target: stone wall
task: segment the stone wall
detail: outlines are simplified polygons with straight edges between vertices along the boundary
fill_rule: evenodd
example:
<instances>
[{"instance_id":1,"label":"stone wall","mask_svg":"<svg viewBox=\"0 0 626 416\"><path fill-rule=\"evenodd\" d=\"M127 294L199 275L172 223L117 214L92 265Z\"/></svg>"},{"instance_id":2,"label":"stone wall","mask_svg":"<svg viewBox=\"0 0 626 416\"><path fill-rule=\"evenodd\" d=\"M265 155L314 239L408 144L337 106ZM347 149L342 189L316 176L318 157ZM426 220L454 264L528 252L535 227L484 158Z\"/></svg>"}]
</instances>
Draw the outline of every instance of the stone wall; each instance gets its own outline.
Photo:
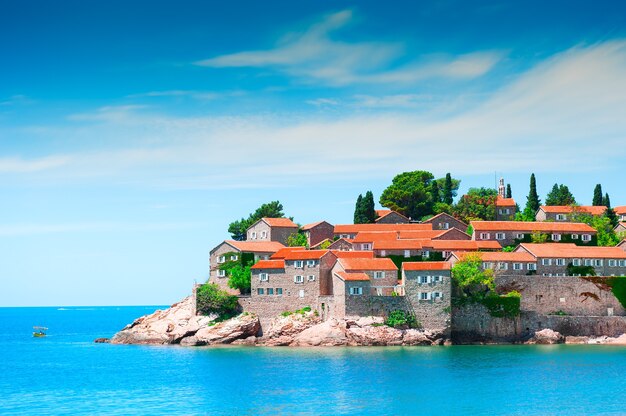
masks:
<instances>
[{"instance_id":1,"label":"stone wall","mask_svg":"<svg viewBox=\"0 0 626 416\"><path fill-rule=\"evenodd\" d=\"M324 221L310 229L304 232L307 237L308 243L310 247L314 246L327 239L333 240L334 226L325 221Z\"/></svg>"},{"instance_id":2,"label":"stone wall","mask_svg":"<svg viewBox=\"0 0 626 416\"><path fill-rule=\"evenodd\" d=\"M406 217L394 211L392 211L392 212L376 220L376 223L381 224L398 224L409 223L409 219Z\"/></svg>"}]
</instances>

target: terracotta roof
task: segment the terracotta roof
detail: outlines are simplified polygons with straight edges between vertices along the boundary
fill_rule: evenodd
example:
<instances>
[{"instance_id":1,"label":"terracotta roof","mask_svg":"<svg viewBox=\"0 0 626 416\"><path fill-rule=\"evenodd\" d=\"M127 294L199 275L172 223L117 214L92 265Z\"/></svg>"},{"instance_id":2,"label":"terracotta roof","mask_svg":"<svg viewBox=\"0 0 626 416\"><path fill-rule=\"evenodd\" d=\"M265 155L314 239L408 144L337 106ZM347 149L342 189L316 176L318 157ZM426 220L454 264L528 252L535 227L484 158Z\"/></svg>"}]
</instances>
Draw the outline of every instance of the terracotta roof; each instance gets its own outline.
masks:
<instances>
[{"instance_id":1,"label":"terracotta roof","mask_svg":"<svg viewBox=\"0 0 626 416\"><path fill-rule=\"evenodd\" d=\"M432 262L403 262L402 265L403 270L407 271L428 270L450 270L452 266L450 262L443 262L445 261L437 262Z\"/></svg>"},{"instance_id":2,"label":"terracotta roof","mask_svg":"<svg viewBox=\"0 0 626 416\"><path fill-rule=\"evenodd\" d=\"M251 269L284 269L284 261L282 260L260 260L260 261L251 267Z\"/></svg>"},{"instance_id":3,"label":"terracotta roof","mask_svg":"<svg viewBox=\"0 0 626 416\"><path fill-rule=\"evenodd\" d=\"M514 199L512 198L502 198L499 196L498 195L496 202L496 206L500 207L503 206L516 206L516 203Z\"/></svg>"},{"instance_id":4,"label":"terracotta roof","mask_svg":"<svg viewBox=\"0 0 626 416\"><path fill-rule=\"evenodd\" d=\"M319 259L330 252L329 250L301 250L297 251L292 251L285 254L285 260L302 260Z\"/></svg>"},{"instance_id":5,"label":"terracotta roof","mask_svg":"<svg viewBox=\"0 0 626 416\"><path fill-rule=\"evenodd\" d=\"M399 232L395 231L377 232L371 232L365 231L367 232L359 232L352 241L356 243L365 242L370 242L384 240L397 240Z\"/></svg>"},{"instance_id":6,"label":"terracotta roof","mask_svg":"<svg viewBox=\"0 0 626 416\"><path fill-rule=\"evenodd\" d=\"M496 241L485 241L463 240L432 240L427 242L423 242L422 245L425 248L431 248L435 250L456 251L461 251L466 250L471 251L475 251L483 249L488 250L501 250L502 246Z\"/></svg>"},{"instance_id":7,"label":"terracotta roof","mask_svg":"<svg viewBox=\"0 0 626 416\"><path fill-rule=\"evenodd\" d=\"M340 271L334 273L343 280L346 281L369 281L370 277L366 274L361 272L353 272L349 273L347 272Z\"/></svg>"},{"instance_id":8,"label":"terracotta roof","mask_svg":"<svg viewBox=\"0 0 626 416\"><path fill-rule=\"evenodd\" d=\"M273 218L265 217L260 220L266 221L265 222L272 227L285 228L296 228L298 227L293 221L288 218Z\"/></svg>"},{"instance_id":9,"label":"terracotta roof","mask_svg":"<svg viewBox=\"0 0 626 416\"><path fill-rule=\"evenodd\" d=\"M613 208L616 214L619 215L626 215L626 206L620 206Z\"/></svg>"},{"instance_id":10,"label":"terracotta roof","mask_svg":"<svg viewBox=\"0 0 626 416\"><path fill-rule=\"evenodd\" d=\"M626 259L626 252L618 247L592 247L578 246L574 244L554 243L535 244L533 243L522 243L517 250L523 249L533 254L537 257L546 258L601 258Z\"/></svg>"},{"instance_id":11,"label":"terracotta roof","mask_svg":"<svg viewBox=\"0 0 626 416\"><path fill-rule=\"evenodd\" d=\"M345 224L335 225L334 230L334 234L355 234L359 232L366 231L403 231L432 230L432 224L417 224L413 223L407 224L382 224L376 223L374 224Z\"/></svg>"},{"instance_id":12,"label":"terracotta roof","mask_svg":"<svg viewBox=\"0 0 626 416\"><path fill-rule=\"evenodd\" d=\"M227 240L223 242L234 247L242 252L249 252L274 253L281 249L285 247L284 245L279 242L273 241L243 241Z\"/></svg>"},{"instance_id":13,"label":"terracotta roof","mask_svg":"<svg viewBox=\"0 0 626 416\"><path fill-rule=\"evenodd\" d=\"M368 270L397 270L396 266L391 259L385 258L341 258L337 260L343 267L346 271L353 270L365 271Z\"/></svg>"},{"instance_id":14,"label":"terracotta roof","mask_svg":"<svg viewBox=\"0 0 626 416\"><path fill-rule=\"evenodd\" d=\"M306 248L304 247L284 247L279 250L270 257L272 259L284 259L288 252L289 253L295 251L299 251L306 250Z\"/></svg>"},{"instance_id":15,"label":"terracotta roof","mask_svg":"<svg viewBox=\"0 0 626 416\"><path fill-rule=\"evenodd\" d=\"M482 261L493 262L536 262L535 256L526 252L453 252L452 255L461 260L467 256L476 254L479 255Z\"/></svg>"},{"instance_id":16,"label":"terracotta roof","mask_svg":"<svg viewBox=\"0 0 626 416\"><path fill-rule=\"evenodd\" d=\"M311 229L323 223L327 223L330 225L327 221L319 221L313 223L307 224L301 227L302 232L303 231L306 231Z\"/></svg>"},{"instance_id":17,"label":"terracotta roof","mask_svg":"<svg viewBox=\"0 0 626 416\"><path fill-rule=\"evenodd\" d=\"M399 231L399 239L429 239L442 236L450 230L421 230L417 231Z\"/></svg>"},{"instance_id":18,"label":"terracotta roof","mask_svg":"<svg viewBox=\"0 0 626 416\"><path fill-rule=\"evenodd\" d=\"M412 249L414 250L418 250L422 249L422 242L429 240L407 239L403 239L401 240L386 240L374 241L372 248L375 250L408 250Z\"/></svg>"},{"instance_id":19,"label":"terracotta roof","mask_svg":"<svg viewBox=\"0 0 626 416\"><path fill-rule=\"evenodd\" d=\"M376 210L376 213L378 217L376 220L377 221L393 213L394 213L404 218L405 218L408 222L409 218L400 213L396 211L386 209L382 209L380 210Z\"/></svg>"},{"instance_id":20,"label":"terracotta roof","mask_svg":"<svg viewBox=\"0 0 626 416\"><path fill-rule=\"evenodd\" d=\"M583 233L595 234L596 230L584 223L570 223L564 222L560 223L554 222L534 222L512 221L471 221L471 225L475 231L511 231L534 232L560 232Z\"/></svg>"},{"instance_id":21,"label":"terracotta roof","mask_svg":"<svg viewBox=\"0 0 626 416\"><path fill-rule=\"evenodd\" d=\"M330 250L336 257L341 258L374 258L374 252L372 251L346 251L334 250Z\"/></svg>"},{"instance_id":22,"label":"terracotta roof","mask_svg":"<svg viewBox=\"0 0 626 416\"><path fill-rule=\"evenodd\" d=\"M606 206L540 206L539 210L542 210L547 213L567 213L578 212L590 214L596 216L603 215L607 208Z\"/></svg>"},{"instance_id":23,"label":"terracotta roof","mask_svg":"<svg viewBox=\"0 0 626 416\"><path fill-rule=\"evenodd\" d=\"M448 217L460 222L466 225L465 222L462 221L449 214L445 213L440 213L428 219L423 221L423 223L431 223L433 222L440 217Z\"/></svg>"}]
</instances>

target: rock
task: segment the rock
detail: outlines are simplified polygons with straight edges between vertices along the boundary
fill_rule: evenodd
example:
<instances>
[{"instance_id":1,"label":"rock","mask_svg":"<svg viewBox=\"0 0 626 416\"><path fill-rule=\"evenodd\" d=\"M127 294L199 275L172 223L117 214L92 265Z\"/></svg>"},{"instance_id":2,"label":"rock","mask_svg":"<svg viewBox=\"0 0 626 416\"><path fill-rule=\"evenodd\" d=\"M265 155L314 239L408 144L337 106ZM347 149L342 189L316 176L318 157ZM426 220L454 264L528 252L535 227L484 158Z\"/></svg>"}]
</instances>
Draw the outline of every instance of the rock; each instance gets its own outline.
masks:
<instances>
[{"instance_id":1,"label":"rock","mask_svg":"<svg viewBox=\"0 0 626 416\"><path fill-rule=\"evenodd\" d=\"M96 343L109 343L110 341L110 339L108 338L98 338L93 341Z\"/></svg>"},{"instance_id":2,"label":"rock","mask_svg":"<svg viewBox=\"0 0 626 416\"><path fill-rule=\"evenodd\" d=\"M309 312L304 314L295 313L285 316L280 316L276 318L271 322L268 330L264 332L264 338L268 339L288 337L292 338L306 329L311 327L320 323L321 319L312 312Z\"/></svg>"},{"instance_id":3,"label":"rock","mask_svg":"<svg viewBox=\"0 0 626 416\"><path fill-rule=\"evenodd\" d=\"M181 345L204 345L229 344L236 340L247 338L254 336L260 331L260 322L257 316L253 314L243 314L212 326L204 326L199 329L192 336L181 338Z\"/></svg>"},{"instance_id":4,"label":"rock","mask_svg":"<svg viewBox=\"0 0 626 416\"><path fill-rule=\"evenodd\" d=\"M349 340L349 345L358 346L374 346L397 345L402 345L403 335L404 331L386 326L372 326L356 327L347 328L346 334Z\"/></svg>"},{"instance_id":5,"label":"rock","mask_svg":"<svg viewBox=\"0 0 626 416\"><path fill-rule=\"evenodd\" d=\"M327 321L308 328L296 335L293 341L290 345L293 346L333 346L346 345L347 340L345 332L346 322L333 319Z\"/></svg>"},{"instance_id":6,"label":"rock","mask_svg":"<svg viewBox=\"0 0 626 416\"><path fill-rule=\"evenodd\" d=\"M565 344L587 344L589 340L589 337L583 336L566 336L565 339Z\"/></svg>"},{"instance_id":7,"label":"rock","mask_svg":"<svg viewBox=\"0 0 626 416\"><path fill-rule=\"evenodd\" d=\"M409 329L404 331L403 340L403 345L431 345L440 343L439 341L435 341L431 338L432 334L422 331L415 329ZM441 343L444 340L441 337Z\"/></svg>"},{"instance_id":8,"label":"rock","mask_svg":"<svg viewBox=\"0 0 626 416\"><path fill-rule=\"evenodd\" d=\"M371 316L367 317L363 317L347 318L346 321L348 328L354 326L362 327L369 326L376 324L378 325L383 324L384 320L382 317L376 317Z\"/></svg>"},{"instance_id":9,"label":"rock","mask_svg":"<svg viewBox=\"0 0 626 416\"><path fill-rule=\"evenodd\" d=\"M547 328L539 331L536 331L534 335L531 339L526 342L526 344L560 344L565 341L565 337L558 332L557 332Z\"/></svg>"}]
</instances>

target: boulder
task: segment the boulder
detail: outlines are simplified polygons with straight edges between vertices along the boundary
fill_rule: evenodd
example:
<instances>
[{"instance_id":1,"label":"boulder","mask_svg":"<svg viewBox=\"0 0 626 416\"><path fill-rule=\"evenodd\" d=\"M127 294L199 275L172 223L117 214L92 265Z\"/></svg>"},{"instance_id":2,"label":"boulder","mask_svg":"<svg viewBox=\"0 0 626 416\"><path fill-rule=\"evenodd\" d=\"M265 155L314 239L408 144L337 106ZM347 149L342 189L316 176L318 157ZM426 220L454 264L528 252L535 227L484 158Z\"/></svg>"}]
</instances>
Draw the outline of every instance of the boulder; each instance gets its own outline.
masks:
<instances>
[{"instance_id":1,"label":"boulder","mask_svg":"<svg viewBox=\"0 0 626 416\"><path fill-rule=\"evenodd\" d=\"M264 331L264 338L268 340L287 337L292 338L306 329L311 327L320 323L321 319L312 312L307 312L303 314L295 313L285 316L279 316L271 321L268 331Z\"/></svg>"},{"instance_id":2,"label":"boulder","mask_svg":"<svg viewBox=\"0 0 626 416\"><path fill-rule=\"evenodd\" d=\"M211 326L204 326L199 329L192 335L181 339L180 345L194 345L198 346L203 345L229 344L238 339L245 339L256 336L260 329L260 321L256 315L244 313L238 316Z\"/></svg>"},{"instance_id":3,"label":"boulder","mask_svg":"<svg viewBox=\"0 0 626 416\"><path fill-rule=\"evenodd\" d=\"M526 342L526 344L561 344L565 342L565 337L558 332L551 329L546 328L539 331L536 331L534 335L531 339Z\"/></svg>"},{"instance_id":4,"label":"boulder","mask_svg":"<svg viewBox=\"0 0 626 416\"><path fill-rule=\"evenodd\" d=\"M409 329L404 331L403 338L403 345L429 345L438 344L439 342L432 339L432 333L414 329ZM443 341L443 339L440 340Z\"/></svg>"},{"instance_id":5,"label":"boulder","mask_svg":"<svg viewBox=\"0 0 626 416\"><path fill-rule=\"evenodd\" d=\"M380 326L365 326L361 327L357 326L351 327L346 330L346 334L349 340L349 345L356 346L371 346L402 345L403 335L404 331L387 326L382 325Z\"/></svg>"},{"instance_id":6,"label":"boulder","mask_svg":"<svg viewBox=\"0 0 626 416\"><path fill-rule=\"evenodd\" d=\"M346 330L346 326L345 321L340 321L332 319L310 327L296 335L290 346L333 346L346 345L347 341L345 330Z\"/></svg>"},{"instance_id":7,"label":"boulder","mask_svg":"<svg viewBox=\"0 0 626 416\"><path fill-rule=\"evenodd\" d=\"M93 341L96 343L109 343L110 341L110 339L108 338L98 338Z\"/></svg>"},{"instance_id":8,"label":"boulder","mask_svg":"<svg viewBox=\"0 0 626 416\"><path fill-rule=\"evenodd\" d=\"M566 336L565 339L565 344L587 344L589 340L589 337L585 336Z\"/></svg>"}]
</instances>

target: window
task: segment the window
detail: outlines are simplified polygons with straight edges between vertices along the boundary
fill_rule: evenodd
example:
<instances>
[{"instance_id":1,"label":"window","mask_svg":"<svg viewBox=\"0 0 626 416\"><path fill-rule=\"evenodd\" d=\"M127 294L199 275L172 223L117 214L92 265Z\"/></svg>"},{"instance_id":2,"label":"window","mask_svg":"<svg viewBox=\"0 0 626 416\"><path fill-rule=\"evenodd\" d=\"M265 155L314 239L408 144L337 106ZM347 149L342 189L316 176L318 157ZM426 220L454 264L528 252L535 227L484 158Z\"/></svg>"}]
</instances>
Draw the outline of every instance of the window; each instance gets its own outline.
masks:
<instances>
[{"instance_id":1,"label":"window","mask_svg":"<svg viewBox=\"0 0 626 416\"><path fill-rule=\"evenodd\" d=\"M238 256L236 255L231 255L230 258L231 261L236 261L238 260Z\"/></svg>"},{"instance_id":2,"label":"window","mask_svg":"<svg viewBox=\"0 0 626 416\"><path fill-rule=\"evenodd\" d=\"M316 265L316 261L314 260L307 260L307 267L314 267Z\"/></svg>"},{"instance_id":3,"label":"window","mask_svg":"<svg viewBox=\"0 0 626 416\"><path fill-rule=\"evenodd\" d=\"M315 281L315 276L313 275L309 275L307 278L308 281L311 282Z\"/></svg>"},{"instance_id":4,"label":"window","mask_svg":"<svg viewBox=\"0 0 626 416\"><path fill-rule=\"evenodd\" d=\"M498 270L507 270L508 268L508 263L504 262L499 262L498 265Z\"/></svg>"},{"instance_id":5,"label":"window","mask_svg":"<svg viewBox=\"0 0 626 416\"><path fill-rule=\"evenodd\" d=\"M505 238L505 234L503 233L496 233L496 240L504 240Z\"/></svg>"},{"instance_id":6,"label":"window","mask_svg":"<svg viewBox=\"0 0 626 416\"><path fill-rule=\"evenodd\" d=\"M433 299L442 299L443 297L443 296L442 292L433 292L432 295Z\"/></svg>"},{"instance_id":7,"label":"window","mask_svg":"<svg viewBox=\"0 0 626 416\"><path fill-rule=\"evenodd\" d=\"M299 297L302 298L305 296L305 292L304 289L300 289L299 292Z\"/></svg>"},{"instance_id":8,"label":"window","mask_svg":"<svg viewBox=\"0 0 626 416\"><path fill-rule=\"evenodd\" d=\"M259 295L263 295L264 293L264 289L262 288L258 288L257 290L257 294Z\"/></svg>"},{"instance_id":9,"label":"window","mask_svg":"<svg viewBox=\"0 0 626 416\"><path fill-rule=\"evenodd\" d=\"M561 235L559 234L552 234L551 238L553 242L554 241L560 241L561 239Z\"/></svg>"},{"instance_id":10,"label":"window","mask_svg":"<svg viewBox=\"0 0 626 416\"><path fill-rule=\"evenodd\" d=\"M352 295L362 295L362 287L350 287L349 290L349 294Z\"/></svg>"},{"instance_id":11,"label":"window","mask_svg":"<svg viewBox=\"0 0 626 416\"><path fill-rule=\"evenodd\" d=\"M513 263L513 270L523 270L523 267L522 263Z\"/></svg>"},{"instance_id":12,"label":"window","mask_svg":"<svg viewBox=\"0 0 626 416\"><path fill-rule=\"evenodd\" d=\"M386 256L386 252L385 250L381 250L380 252L380 256L382 257Z\"/></svg>"},{"instance_id":13,"label":"window","mask_svg":"<svg viewBox=\"0 0 626 416\"><path fill-rule=\"evenodd\" d=\"M225 261L225 256L219 256L217 259L217 263L224 263Z\"/></svg>"},{"instance_id":14,"label":"window","mask_svg":"<svg viewBox=\"0 0 626 416\"><path fill-rule=\"evenodd\" d=\"M376 296L383 296L383 291L381 287L377 287L375 288L376 290Z\"/></svg>"},{"instance_id":15,"label":"window","mask_svg":"<svg viewBox=\"0 0 626 416\"><path fill-rule=\"evenodd\" d=\"M256 232L252 232L251 235L251 239L253 240L257 238L257 234Z\"/></svg>"},{"instance_id":16,"label":"window","mask_svg":"<svg viewBox=\"0 0 626 416\"><path fill-rule=\"evenodd\" d=\"M579 237L579 235L577 234L572 234L571 237L572 239L577 240Z\"/></svg>"},{"instance_id":17,"label":"window","mask_svg":"<svg viewBox=\"0 0 626 416\"><path fill-rule=\"evenodd\" d=\"M556 265L559 266L565 266L565 259L556 259Z\"/></svg>"},{"instance_id":18,"label":"window","mask_svg":"<svg viewBox=\"0 0 626 416\"><path fill-rule=\"evenodd\" d=\"M347 239L350 237L348 234L340 234L340 238Z\"/></svg>"},{"instance_id":19,"label":"window","mask_svg":"<svg viewBox=\"0 0 626 416\"><path fill-rule=\"evenodd\" d=\"M591 235L587 234L583 234L582 237L582 241L587 241L585 242L591 241Z\"/></svg>"},{"instance_id":20,"label":"window","mask_svg":"<svg viewBox=\"0 0 626 416\"><path fill-rule=\"evenodd\" d=\"M419 299L422 300L429 300L430 298L430 293L428 292L420 292L419 295Z\"/></svg>"},{"instance_id":21,"label":"window","mask_svg":"<svg viewBox=\"0 0 626 416\"><path fill-rule=\"evenodd\" d=\"M283 289L281 288L276 288L275 291L276 295L277 295L281 296L283 293Z\"/></svg>"},{"instance_id":22,"label":"window","mask_svg":"<svg viewBox=\"0 0 626 416\"><path fill-rule=\"evenodd\" d=\"M525 235L526 234L521 233L517 233L516 236L517 239L524 239Z\"/></svg>"},{"instance_id":23,"label":"window","mask_svg":"<svg viewBox=\"0 0 626 416\"><path fill-rule=\"evenodd\" d=\"M294 262L294 267L297 268L303 268L304 262L301 260L297 260L295 261Z\"/></svg>"},{"instance_id":24,"label":"window","mask_svg":"<svg viewBox=\"0 0 626 416\"><path fill-rule=\"evenodd\" d=\"M537 264L535 263L528 263L527 266L527 270L537 270Z\"/></svg>"},{"instance_id":25,"label":"window","mask_svg":"<svg viewBox=\"0 0 626 416\"><path fill-rule=\"evenodd\" d=\"M592 260L588 259L584 259L584 265L587 266L591 266L592 264Z\"/></svg>"},{"instance_id":26,"label":"window","mask_svg":"<svg viewBox=\"0 0 626 416\"><path fill-rule=\"evenodd\" d=\"M580 266L581 263L580 259L573 259L572 264L574 266Z\"/></svg>"},{"instance_id":27,"label":"window","mask_svg":"<svg viewBox=\"0 0 626 416\"><path fill-rule=\"evenodd\" d=\"M549 259L546 258L542 259L542 265L544 266L548 266L552 265L552 259Z\"/></svg>"},{"instance_id":28,"label":"window","mask_svg":"<svg viewBox=\"0 0 626 416\"><path fill-rule=\"evenodd\" d=\"M489 262L483 262L483 269L489 269L493 268L493 263Z\"/></svg>"},{"instance_id":29,"label":"window","mask_svg":"<svg viewBox=\"0 0 626 416\"><path fill-rule=\"evenodd\" d=\"M217 276L220 277L225 277L226 275L226 271L224 270L218 270L217 272Z\"/></svg>"},{"instance_id":30,"label":"window","mask_svg":"<svg viewBox=\"0 0 626 416\"><path fill-rule=\"evenodd\" d=\"M619 260L619 267L625 267L626 265L626 260Z\"/></svg>"},{"instance_id":31,"label":"window","mask_svg":"<svg viewBox=\"0 0 626 416\"><path fill-rule=\"evenodd\" d=\"M608 262L608 266L611 267L616 267L617 265L617 261L615 260L609 260Z\"/></svg>"},{"instance_id":32,"label":"window","mask_svg":"<svg viewBox=\"0 0 626 416\"><path fill-rule=\"evenodd\" d=\"M409 258L411 254L410 251L411 250L404 250L404 256L405 258Z\"/></svg>"},{"instance_id":33,"label":"window","mask_svg":"<svg viewBox=\"0 0 626 416\"><path fill-rule=\"evenodd\" d=\"M559 221L565 221L567 219L566 215L562 214L557 214L556 216L556 220Z\"/></svg>"},{"instance_id":34,"label":"window","mask_svg":"<svg viewBox=\"0 0 626 416\"><path fill-rule=\"evenodd\" d=\"M422 257L424 258L428 258L430 256L430 252L428 250L424 250L422 253Z\"/></svg>"},{"instance_id":35,"label":"window","mask_svg":"<svg viewBox=\"0 0 626 416\"><path fill-rule=\"evenodd\" d=\"M267 295L273 295L274 293L274 289L272 288L267 288Z\"/></svg>"},{"instance_id":36,"label":"window","mask_svg":"<svg viewBox=\"0 0 626 416\"><path fill-rule=\"evenodd\" d=\"M439 282L443 281L443 276L432 276L432 282Z\"/></svg>"},{"instance_id":37,"label":"window","mask_svg":"<svg viewBox=\"0 0 626 416\"><path fill-rule=\"evenodd\" d=\"M418 277L418 281L420 284L424 284L428 283L428 276L420 276Z\"/></svg>"},{"instance_id":38,"label":"window","mask_svg":"<svg viewBox=\"0 0 626 416\"><path fill-rule=\"evenodd\" d=\"M262 231L261 234L261 239L266 239L267 237L267 231Z\"/></svg>"},{"instance_id":39,"label":"window","mask_svg":"<svg viewBox=\"0 0 626 416\"><path fill-rule=\"evenodd\" d=\"M599 267L603 265L603 260L599 259L597 259L596 258L594 266Z\"/></svg>"},{"instance_id":40,"label":"window","mask_svg":"<svg viewBox=\"0 0 626 416\"><path fill-rule=\"evenodd\" d=\"M302 275L297 275L295 276L294 277L294 282L298 284L299 283L303 283L304 281L304 279Z\"/></svg>"},{"instance_id":41,"label":"window","mask_svg":"<svg viewBox=\"0 0 626 416\"><path fill-rule=\"evenodd\" d=\"M269 274L267 273L260 273L259 276L260 281L268 281L269 279Z\"/></svg>"},{"instance_id":42,"label":"window","mask_svg":"<svg viewBox=\"0 0 626 416\"><path fill-rule=\"evenodd\" d=\"M447 229L445 230L449 229L449 223L447 222L443 222L445 223L441 223L441 228L443 229Z\"/></svg>"},{"instance_id":43,"label":"window","mask_svg":"<svg viewBox=\"0 0 626 416\"><path fill-rule=\"evenodd\" d=\"M480 233L480 239L484 239L482 240L488 239L490 238L490 234L488 233Z\"/></svg>"},{"instance_id":44,"label":"window","mask_svg":"<svg viewBox=\"0 0 626 416\"><path fill-rule=\"evenodd\" d=\"M374 274L374 278L377 279L381 279L385 277L385 272L383 271L375 271Z\"/></svg>"},{"instance_id":45,"label":"window","mask_svg":"<svg viewBox=\"0 0 626 416\"><path fill-rule=\"evenodd\" d=\"M361 246L362 250L364 250L368 251L372 249L372 247L370 243L363 243Z\"/></svg>"}]
</instances>

